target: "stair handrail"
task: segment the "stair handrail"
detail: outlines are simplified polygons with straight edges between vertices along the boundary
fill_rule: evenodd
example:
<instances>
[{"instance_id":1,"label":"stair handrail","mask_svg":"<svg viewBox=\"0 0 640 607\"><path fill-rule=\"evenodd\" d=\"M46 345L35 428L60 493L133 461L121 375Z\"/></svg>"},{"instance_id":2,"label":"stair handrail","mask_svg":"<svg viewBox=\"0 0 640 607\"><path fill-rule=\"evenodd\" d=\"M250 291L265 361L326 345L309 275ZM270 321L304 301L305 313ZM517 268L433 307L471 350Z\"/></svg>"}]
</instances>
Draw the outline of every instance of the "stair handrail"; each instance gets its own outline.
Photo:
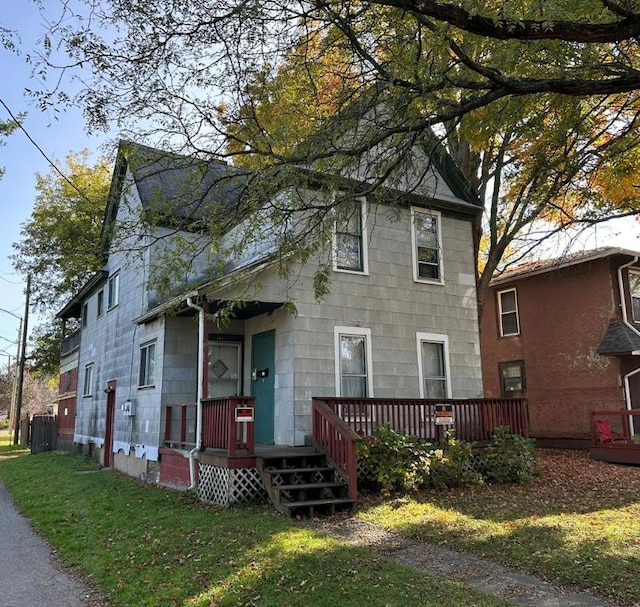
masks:
<instances>
[{"instance_id":1,"label":"stair handrail","mask_svg":"<svg viewBox=\"0 0 640 607\"><path fill-rule=\"evenodd\" d=\"M362 440L361 436L357 433L333 410L322 400L322 399L312 398L312 439L314 446L325 451L328 459L341 475L348 486L349 498L355 501L357 497L357 443Z\"/></svg>"}]
</instances>

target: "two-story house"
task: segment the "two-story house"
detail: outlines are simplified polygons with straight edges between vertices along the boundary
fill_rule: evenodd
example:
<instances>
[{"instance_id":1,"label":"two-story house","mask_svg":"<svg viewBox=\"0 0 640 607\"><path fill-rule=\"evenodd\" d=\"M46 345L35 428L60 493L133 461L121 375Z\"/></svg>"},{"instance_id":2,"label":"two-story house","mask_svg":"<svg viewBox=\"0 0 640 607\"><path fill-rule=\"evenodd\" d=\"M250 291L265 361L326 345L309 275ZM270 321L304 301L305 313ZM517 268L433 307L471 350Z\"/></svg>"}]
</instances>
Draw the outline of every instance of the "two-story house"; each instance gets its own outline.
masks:
<instances>
[{"instance_id":1,"label":"two-story house","mask_svg":"<svg viewBox=\"0 0 640 607\"><path fill-rule=\"evenodd\" d=\"M380 196L359 194L368 190L367 182L350 179L324 186L323 175L301 170L302 177L273 194L280 208L291 196L309 201L308 209L332 203L350 189L319 229L327 229L331 263L328 292L319 300L314 290L322 252L303 261L294 261L284 276L279 263L279 235L300 225L296 222L258 231L252 243L237 248L238 235L256 216L243 210L244 176L222 163L203 163L125 142L119 150L103 233L104 269L58 315L63 319L81 319L74 442L96 453L102 462L135 476L155 478L162 449L167 406L195 402L205 396L253 395L256 399L256 440L261 444L304 445L311 432L311 400L313 396L476 398L483 394L476 298L472 221L481 211L481 203L472 195L451 159L440 151L436 159L425 156L420 182L408 191L398 190L399 179ZM185 243L189 246L190 271L174 281L173 295L159 302L153 278L158 267L184 257ZM226 226L213 246L197 227L217 213ZM134 227L155 208L156 219L145 235ZM229 310L229 303L242 302Z\"/></svg>"},{"instance_id":2,"label":"two-story house","mask_svg":"<svg viewBox=\"0 0 640 607\"><path fill-rule=\"evenodd\" d=\"M539 444L562 447L587 447L590 439L590 412L596 410L639 409L640 403L640 253L614 248L602 248L516 267L493 279L482 320L481 333L484 387L486 396L526 396L529 403L531 435L539 439Z\"/></svg>"}]
</instances>

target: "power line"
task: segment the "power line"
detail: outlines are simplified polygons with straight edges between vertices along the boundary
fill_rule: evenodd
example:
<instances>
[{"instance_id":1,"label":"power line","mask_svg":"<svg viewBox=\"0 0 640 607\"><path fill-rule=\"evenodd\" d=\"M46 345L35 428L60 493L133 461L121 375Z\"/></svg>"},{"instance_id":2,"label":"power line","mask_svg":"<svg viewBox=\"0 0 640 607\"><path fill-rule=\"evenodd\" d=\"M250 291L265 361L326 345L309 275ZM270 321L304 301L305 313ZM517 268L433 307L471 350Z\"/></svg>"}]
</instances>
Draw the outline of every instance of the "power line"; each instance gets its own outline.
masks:
<instances>
[{"instance_id":1,"label":"power line","mask_svg":"<svg viewBox=\"0 0 640 607\"><path fill-rule=\"evenodd\" d=\"M83 198L88 202L91 202L84 192L79 189L74 182L71 181L58 167L49 157L39 145L32 137L23 125L22 123L9 108L2 98L0 98L0 105L2 105L9 115L11 119L24 134L30 142L38 151L46 161L61 178L67 183Z\"/></svg>"}]
</instances>

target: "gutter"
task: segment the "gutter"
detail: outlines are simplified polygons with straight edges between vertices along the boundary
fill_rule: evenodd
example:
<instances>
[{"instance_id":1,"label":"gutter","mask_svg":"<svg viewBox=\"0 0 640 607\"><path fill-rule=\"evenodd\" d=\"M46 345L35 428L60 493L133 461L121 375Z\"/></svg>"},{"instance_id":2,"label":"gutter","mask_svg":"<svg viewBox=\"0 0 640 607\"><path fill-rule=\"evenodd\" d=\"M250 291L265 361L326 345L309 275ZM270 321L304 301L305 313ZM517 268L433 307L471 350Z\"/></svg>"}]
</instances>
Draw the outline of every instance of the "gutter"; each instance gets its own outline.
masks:
<instances>
[{"instance_id":1,"label":"gutter","mask_svg":"<svg viewBox=\"0 0 640 607\"><path fill-rule=\"evenodd\" d=\"M623 275L623 270L637 263L639 258L639 255L634 255L633 259L629 262L618 267L617 273L619 292L623 319L623 323L635 333L640 336L640 332L629 322L628 318L625 293L624 294ZM627 409L628 410L632 409L630 390L629 378L640 372L640 367L622 376L623 377L624 387L624 397ZM632 435L634 430L632 417L629 415L629 430Z\"/></svg>"},{"instance_id":2,"label":"gutter","mask_svg":"<svg viewBox=\"0 0 640 607\"><path fill-rule=\"evenodd\" d=\"M197 399L196 432L196 442L195 447L188 453L189 462L190 484L187 490L192 490L196 488L195 466L195 456L201 448L202 442L202 405L203 353L204 332L205 320L205 313L204 308L194 303L190 295L186 300L187 306L198 311L199 318L198 321L198 343L197 366L198 370Z\"/></svg>"}]
</instances>

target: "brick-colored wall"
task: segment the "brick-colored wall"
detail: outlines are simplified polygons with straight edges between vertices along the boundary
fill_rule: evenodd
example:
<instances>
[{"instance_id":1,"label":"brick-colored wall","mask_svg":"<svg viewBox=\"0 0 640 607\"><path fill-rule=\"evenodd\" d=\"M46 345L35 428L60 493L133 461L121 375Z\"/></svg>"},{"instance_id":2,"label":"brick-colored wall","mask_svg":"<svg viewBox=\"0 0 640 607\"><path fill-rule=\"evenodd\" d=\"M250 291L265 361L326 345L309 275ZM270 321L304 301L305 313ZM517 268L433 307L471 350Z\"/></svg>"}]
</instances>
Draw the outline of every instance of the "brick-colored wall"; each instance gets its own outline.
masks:
<instances>
[{"instance_id":1,"label":"brick-colored wall","mask_svg":"<svg viewBox=\"0 0 640 607\"><path fill-rule=\"evenodd\" d=\"M589 411L593 409L624 408L620 363L617 357L598 355L597 349L612 319L620 318L616 277L609 258L594 261L506 283L492 289L485 305L481 328L483 379L486 397L500 396L499 362L523 360L525 364L526 389L530 410L531 434L540 438L589 438ZM497 292L516 287L520 322L520 336L499 338Z\"/></svg>"},{"instance_id":2,"label":"brick-colored wall","mask_svg":"<svg viewBox=\"0 0 640 607\"><path fill-rule=\"evenodd\" d=\"M58 408L57 433L60 438L66 438L73 439L75 425L76 405L76 401L78 374L78 368L75 367L60 374L58 393Z\"/></svg>"}]
</instances>

